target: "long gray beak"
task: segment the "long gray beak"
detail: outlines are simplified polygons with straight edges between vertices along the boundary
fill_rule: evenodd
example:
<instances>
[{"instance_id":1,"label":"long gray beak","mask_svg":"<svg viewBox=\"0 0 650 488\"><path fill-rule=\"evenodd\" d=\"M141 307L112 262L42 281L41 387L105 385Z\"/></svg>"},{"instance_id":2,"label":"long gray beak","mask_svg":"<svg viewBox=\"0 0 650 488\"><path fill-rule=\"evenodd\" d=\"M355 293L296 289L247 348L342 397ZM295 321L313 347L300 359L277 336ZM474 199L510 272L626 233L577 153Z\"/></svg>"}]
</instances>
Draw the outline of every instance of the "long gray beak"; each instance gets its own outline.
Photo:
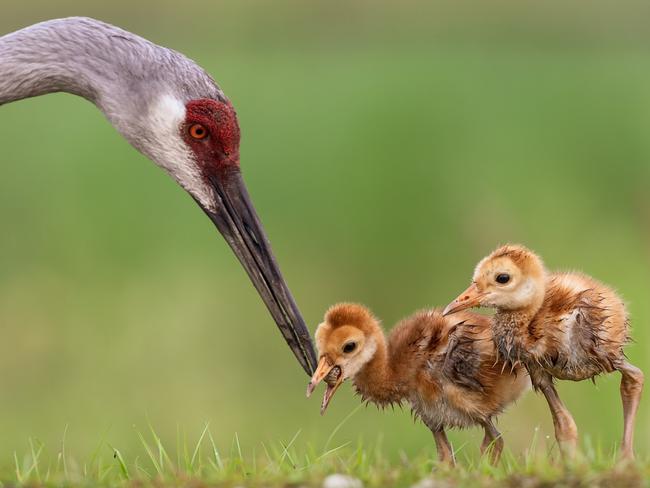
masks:
<instances>
[{"instance_id":1,"label":"long gray beak","mask_svg":"<svg viewBox=\"0 0 650 488\"><path fill-rule=\"evenodd\" d=\"M217 212L204 210L219 230L245 269L289 346L307 374L311 377L316 367L316 357L309 332L276 262L266 235L252 203L238 168L229 168L212 177L211 184L214 189Z\"/></svg>"}]
</instances>

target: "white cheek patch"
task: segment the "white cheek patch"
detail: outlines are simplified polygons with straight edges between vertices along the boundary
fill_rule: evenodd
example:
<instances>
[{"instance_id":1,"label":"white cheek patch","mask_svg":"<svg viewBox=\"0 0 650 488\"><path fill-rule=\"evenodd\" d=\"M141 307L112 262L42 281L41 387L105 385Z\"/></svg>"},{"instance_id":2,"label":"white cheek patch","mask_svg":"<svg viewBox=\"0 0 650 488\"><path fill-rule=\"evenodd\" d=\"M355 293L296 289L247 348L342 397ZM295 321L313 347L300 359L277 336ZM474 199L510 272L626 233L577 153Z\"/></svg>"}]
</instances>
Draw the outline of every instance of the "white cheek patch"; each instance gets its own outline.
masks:
<instances>
[{"instance_id":1,"label":"white cheek patch","mask_svg":"<svg viewBox=\"0 0 650 488\"><path fill-rule=\"evenodd\" d=\"M343 367L344 378L346 379L355 376L372 358L376 352L377 348L377 344L374 338L370 338L361 352L349 360Z\"/></svg>"},{"instance_id":2,"label":"white cheek patch","mask_svg":"<svg viewBox=\"0 0 650 488\"><path fill-rule=\"evenodd\" d=\"M532 279L528 278L513 291L496 292L495 295L499 296L498 302L498 306L509 309L514 309L523 307L528 305L533 301L536 291L536 287L535 283Z\"/></svg>"},{"instance_id":3,"label":"white cheek patch","mask_svg":"<svg viewBox=\"0 0 650 488\"><path fill-rule=\"evenodd\" d=\"M153 104L146 120L149 125L147 147L142 149L144 153L173 178L208 210L215 211L214 197L212 189L205 183L192 152L180 135L180 129L186 117L186 109L184 103L174 96L166 94Z\"/></svg>"},{"instance_id":4,"label":"white cheek patch","mask_svg":"<svg viewBox=\"0 0 650 488\"><path fill-rule=\"evenodd\" d=\"M530 278L529 278L520 286L515 295L516 299L520 303L525 303L530 302L533 298L535 294L536 290L536 285L534 281Z\"/></svg>"}]
</instances>

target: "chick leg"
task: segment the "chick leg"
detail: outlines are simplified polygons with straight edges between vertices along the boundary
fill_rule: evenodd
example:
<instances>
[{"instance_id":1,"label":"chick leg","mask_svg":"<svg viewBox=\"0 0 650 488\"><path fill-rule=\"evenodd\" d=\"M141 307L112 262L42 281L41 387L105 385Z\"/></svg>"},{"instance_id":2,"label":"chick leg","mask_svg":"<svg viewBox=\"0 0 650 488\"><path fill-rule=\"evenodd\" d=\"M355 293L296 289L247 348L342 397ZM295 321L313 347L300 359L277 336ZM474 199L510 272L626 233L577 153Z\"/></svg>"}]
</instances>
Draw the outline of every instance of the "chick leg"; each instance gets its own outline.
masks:
<instances>
[{"instance_id":1,"label":"chick leg","mask_svg":"<svg viewBox=\"0 0 650 488\"><path fill-rule=\"evenodd\" d=\"M481 424L483 425L485 431L485 435L482 443L480 449L482 455L489 451L489 455L491 464L494 465L498 464L504 446L504 442L501 434L490 419Z\"/></svg>"},{"instance_id":2,"label":"chick leg","mask_svg":"<svg viewBox=\"0 0 650 488\"><path fill-rule=\"evenodd\" d=\"M447 437L443 427L434 422L429 421L425 418L422 418L423 421L433 434L437 450L439 462L447 464L451 466L455 466L455 460L452 447Z\"/></svg>"},{"instance_id":3,"label":"chick leg","mask_svg":"<svg viewBox=\"0 0 650 488\"><path fill-rule=\"evenodd\" d=\"M624 426L623 437L621 445L621 454L624 459L634 459L633 445L633 441L635 420L642 392L644 380L644 376L641 370L626 361L622 361L621 363L616 365L622 375L620 389L623 406L624 416Z\"/></svg>"},{"instance_id":4,"label":"chick leg","mask_svg":"<svg viewBox=\"0 0 650 488\"><path fill-rule=\"evenodd\" d=\"M449 441L443 428L431 428L435 441L438 454L438 459L440 463L447 464L451 466L455 466L455 460L452 447Z\"/></svg>"},{"instance_id":5,"label":"chick leg","mask_svg":"<svg viewBox=\"0 0 650 488\"><path fill-rule=\"evenodd\" d=\"M572 416L560 399L550 377L545 376L534 383L537 389L541 390L544 395L551 410L554 425L555 435L564 459L573 459L576 453L578 437L577 427Z\"/></svg>"}]
</instances>

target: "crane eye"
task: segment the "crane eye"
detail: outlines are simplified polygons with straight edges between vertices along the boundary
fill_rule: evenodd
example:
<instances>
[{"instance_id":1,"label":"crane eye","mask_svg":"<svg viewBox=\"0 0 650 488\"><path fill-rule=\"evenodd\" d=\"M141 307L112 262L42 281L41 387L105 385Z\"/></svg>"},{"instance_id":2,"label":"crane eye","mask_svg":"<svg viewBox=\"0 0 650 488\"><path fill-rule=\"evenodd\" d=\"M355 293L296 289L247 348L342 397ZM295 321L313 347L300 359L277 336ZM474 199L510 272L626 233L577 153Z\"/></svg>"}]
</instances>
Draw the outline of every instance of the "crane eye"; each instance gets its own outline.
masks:
<instances>
[{"instance_id":1,"label":"crane eye","mask_svg":"<svg viewBox=\"0 0 650 488\"><path fill-rule=\"evenodd\" d=\"M510 280L510 275L506 273L501 273L496 276L496 282L500 284L505 284L509 282Z\"/></svg>"},{"instance_id":2,"label":"crane eye","mask_svg":"<svg viewBox=\"0 0 650 488\"><path fill-rule=\"evenodd\" d=\"M203 125L199 124L193 124L189 129L189 134L190 134L192 138L199 140L203 139L208 135L208 131L207 130Z\"/></svg>"},{"instance_id":3,"label":"crane eye","mask_svg":"<svg viewBox=\"0 0 650 488\"><path fill-rule=\"evenodd\" d=\"M347 342L343 347L343 352L346 353L350 353L354 351L357 345L356 342Z\"/></svg>"}]
</instances>

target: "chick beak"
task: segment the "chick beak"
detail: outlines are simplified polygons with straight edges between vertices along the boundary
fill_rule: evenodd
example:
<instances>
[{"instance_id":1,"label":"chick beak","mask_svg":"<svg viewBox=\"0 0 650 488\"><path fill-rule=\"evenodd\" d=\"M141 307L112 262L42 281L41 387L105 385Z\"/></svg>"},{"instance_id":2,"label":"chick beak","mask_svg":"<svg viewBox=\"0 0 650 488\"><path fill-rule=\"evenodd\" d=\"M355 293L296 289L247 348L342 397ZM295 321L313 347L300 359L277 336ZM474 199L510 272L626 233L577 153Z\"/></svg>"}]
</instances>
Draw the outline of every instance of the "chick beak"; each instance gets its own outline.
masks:
<instances>
[{"instance_id":1,"label":"chick beak","mask_svg":"<svg viewBox=\"0 0 650 488\"><path fill-rule=\"evenodd\" d=\"M341 372L333 385L327 383L327 387L323 397L320 412L323 416L329 404L331 399L343 381L343 375Z\"/></svg>"},{"instance_id":2,"label":"chick beak","mask_svg":"<svg viewBox=\"0 0 650 488\"><path fill-rule=\"evenodd\" d=\"M331 373L333 369L338 367L326 356L322 356L307 388L306 396L310 397L317 385L327 377ZM342 383L344 378L339 366L339 371L334 383L326 382L326 389L321 406L321 415L323 415L336 391Z\"/></svg>"},{"instance_id":3,"label":"chick beak","mask_svg":"<svg viewBox=\"0 0 650 488\"><path fill-rule=\"evenodd\" d=\"M322 356L320 359L316 369L308 385L306 393L307 398L309 398L315 389L318 384L327 376L334 366L334 365L327 356Z\"/></svg>"},{"instance_id":4,"label":"chick beak","mask_svg":"<svg viewBox=\"0 0 650 488\"><path fill-rule=\"evenodd\" d=\"M476 284L472 283L468 288L453 301L447 305L443 311L443 317L469 308L480 306L480 303L485 294L480 292Z\"/></svg>"}]
</instances>

